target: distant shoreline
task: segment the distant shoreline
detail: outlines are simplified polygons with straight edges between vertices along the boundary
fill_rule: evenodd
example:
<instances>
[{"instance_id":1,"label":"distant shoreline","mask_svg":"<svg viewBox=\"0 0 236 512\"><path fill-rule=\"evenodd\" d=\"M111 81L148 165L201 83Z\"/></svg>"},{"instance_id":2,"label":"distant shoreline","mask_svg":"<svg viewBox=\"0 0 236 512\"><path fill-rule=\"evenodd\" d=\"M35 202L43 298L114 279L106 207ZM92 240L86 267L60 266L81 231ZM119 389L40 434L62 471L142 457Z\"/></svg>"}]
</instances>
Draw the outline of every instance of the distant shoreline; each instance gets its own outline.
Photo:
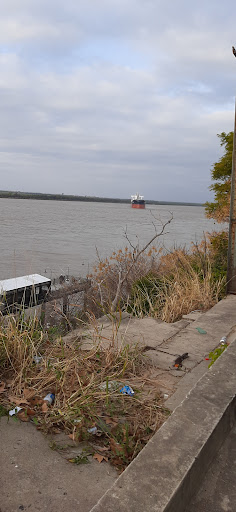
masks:
<instances>
[{"instance_id":1,"label":"distant shoreline","mask_svg":"<svg viewBox=\"0 0 236 512\"><path fill-rule=\"evenodd\" d=\"M101 197L82 196L62 194L55 194L37 193L14 191L0 191L0 198L17 199L26 199L43 200L66 201L73 201L92 202L113 203L117 203L130 204L130 199L111 198ZM145 200L147 205L159 205L194 206L204 206L204 203L181 202L165 201Z\"/></svg>"}]
</instances>

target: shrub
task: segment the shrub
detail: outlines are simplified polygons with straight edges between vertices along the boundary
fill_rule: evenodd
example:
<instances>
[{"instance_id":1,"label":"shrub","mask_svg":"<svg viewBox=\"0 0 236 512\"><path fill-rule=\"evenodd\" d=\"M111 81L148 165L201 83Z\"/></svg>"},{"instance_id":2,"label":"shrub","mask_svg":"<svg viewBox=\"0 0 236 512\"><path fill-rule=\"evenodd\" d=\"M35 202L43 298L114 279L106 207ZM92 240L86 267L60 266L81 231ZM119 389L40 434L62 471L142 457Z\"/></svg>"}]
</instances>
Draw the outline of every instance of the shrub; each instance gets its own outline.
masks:
<instances>
[{"instance_id":1,"label":"shrub","mask_svg":"<svg viewBox=\"0 0 236 512\"><path fill-rule=\"evenodd\" d=\"M149 315L167 322L173 322L179 319L184 315L193 310L198 309L205 311L214 305L218 301L225 283L225 276L221 277L217 280L213 279L211 265L209 259L204 259L204 264L200 265L198 258L182 249L178 249L168 254L162 256L158 271L158 275L149 275L134 283L131 295L127 309L137 316L142 316Z\"/></svg>"}]
</instances>

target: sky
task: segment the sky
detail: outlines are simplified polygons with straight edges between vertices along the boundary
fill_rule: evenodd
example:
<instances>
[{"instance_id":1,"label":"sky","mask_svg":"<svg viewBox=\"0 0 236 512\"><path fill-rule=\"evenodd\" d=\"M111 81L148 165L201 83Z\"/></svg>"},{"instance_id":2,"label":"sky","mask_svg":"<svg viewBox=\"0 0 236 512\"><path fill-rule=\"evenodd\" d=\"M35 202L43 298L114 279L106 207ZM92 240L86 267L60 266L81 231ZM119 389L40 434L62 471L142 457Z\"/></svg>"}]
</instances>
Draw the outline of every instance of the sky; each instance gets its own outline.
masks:
<instances>
[{"instance_id":1,"label":"sky","mask_svg":"<svg viewBox=\"0 0 236 512\"><path fill-rule=\"evenodd\" d=\"M210 168L222 155L217 133L233 131L236 85L236 60L230 47L236 46L235 3L231 0L221 2L214 0L175 0L171 3L160 0L11 0L0 0L0 189L34 192L60 193L90 196L127 198L137 192L151 200L204 202L213 198L209 188L211 181Z\"/></svg>"}]
</instances>

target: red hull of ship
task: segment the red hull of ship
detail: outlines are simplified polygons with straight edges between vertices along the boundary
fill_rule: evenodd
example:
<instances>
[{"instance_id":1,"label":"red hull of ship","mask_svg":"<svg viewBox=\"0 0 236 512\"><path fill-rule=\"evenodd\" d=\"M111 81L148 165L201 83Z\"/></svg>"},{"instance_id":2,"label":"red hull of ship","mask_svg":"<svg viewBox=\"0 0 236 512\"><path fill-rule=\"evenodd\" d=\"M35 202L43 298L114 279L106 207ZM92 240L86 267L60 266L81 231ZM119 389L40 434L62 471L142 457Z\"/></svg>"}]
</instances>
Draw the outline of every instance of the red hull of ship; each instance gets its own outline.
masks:
<instances>
[{"instance_id":1,"label":"red hull of ship","mask_svg":"<svg viewBox=\"0 0 236 512\"><path fill-rule=\"evenodd\" d=\"M145 209L145 204L132 204L132 206L131 204L132 208L141 209Z\"/></svg>"}]
</instances>

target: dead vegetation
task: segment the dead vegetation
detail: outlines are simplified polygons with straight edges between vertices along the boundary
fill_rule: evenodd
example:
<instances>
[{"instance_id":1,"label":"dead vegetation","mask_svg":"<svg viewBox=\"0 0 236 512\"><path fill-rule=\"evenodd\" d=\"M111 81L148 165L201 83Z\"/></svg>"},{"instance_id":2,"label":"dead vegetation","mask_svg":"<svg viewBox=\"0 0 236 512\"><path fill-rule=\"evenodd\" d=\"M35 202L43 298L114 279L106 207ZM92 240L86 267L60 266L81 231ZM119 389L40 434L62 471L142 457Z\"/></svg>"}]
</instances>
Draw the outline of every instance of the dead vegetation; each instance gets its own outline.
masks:
<instances>
[{"instance_id":1,"label":"dead vegetation","mask_svg":"<svg viewBox=\"0 0 236 512\"><path fill-rule=\"evenodd\" d=\"M119 290L119 307L138 317L149 316L168 322L175 322L191 311L197 309L204 311L208 310L224 296L226 281L227 243L227 239L224 232L211 234L203 240L201 244L193 244L190 252L183 248L175 249L171 251L157 250L155 246L149 247L146 251L139 252L139 258L134 261L133 252L127 248L113 253L110 259L100 260L90 276L92 285L89 291L88 300L89 308L98 316L104 313L113 312L114 299L117 303L117 294ZM122 286L119 285L121 273L123 275Z\"/></svg>"},{"instance_id":2,"label":"dead vegetation","mask_svg":"<svg viewBox=\"0 0 236 512\"><path fill-rule=\"evenodd\" d=\"M96 333L96 341L91 350L84 351L79 340L67 344L61 337L52 343L41 329L39 322L35 319L27 323L10 318L6 325L0 325L0 357L2 372L0 390L0 398L2 409L8 411L17 406L21 408L17 416L23 421L33 421L37 428L45 432L58 433L64 430L75 443L83 441L95 446L94 455L110 460L119 470L123 469L138 453L166 418L167 414L163 406L163 401L155 385L146 389L141 376L146 368L139 347L131 347L123 343L121 347L116 346L114 337L104 349ZM133 386L134 396L125 395L120 392L124 385ZM43 399L49 393L55 394L55 399L51 405Z\"/></svg>"},{"instance_id":3,"label":"dead vegetation","mask_svg":"<svg viewBox=\"0 0 236 512\"><path fill-rule=\"evenodd\" d=\"M174 322L182 318L183 315L195 310L206 311L218 302L225 285L225 277L221 276L215 281L211 263L209 259L205 260L206 265L204 270L196 264L195 258L188 254L183 250L177 250L169 254L167 254L161 258L157 274L151 273L137 281L133 287L131 296L127 302L127 309L136 316L141 317L148 315L162 320L168 323Z\"/></svg>"}]
</instances>

